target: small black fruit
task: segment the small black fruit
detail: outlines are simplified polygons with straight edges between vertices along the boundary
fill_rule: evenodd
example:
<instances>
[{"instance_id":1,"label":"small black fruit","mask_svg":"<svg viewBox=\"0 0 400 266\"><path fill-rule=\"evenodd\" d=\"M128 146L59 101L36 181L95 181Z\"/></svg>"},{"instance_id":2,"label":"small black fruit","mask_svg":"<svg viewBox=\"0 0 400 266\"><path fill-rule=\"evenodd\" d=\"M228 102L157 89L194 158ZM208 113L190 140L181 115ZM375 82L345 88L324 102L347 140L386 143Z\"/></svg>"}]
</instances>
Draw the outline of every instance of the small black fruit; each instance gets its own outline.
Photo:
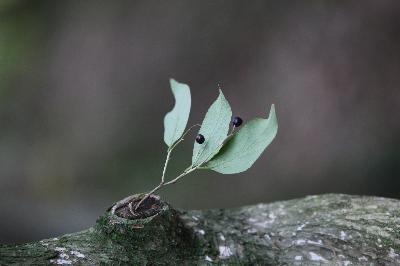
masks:
<instances>
[{"instance_id":1,"label":"small black fruit","mask_svg":"<svg viewBox=\"0 0 400 266\"><path fill-rule=\"evenodd\" d=\"M239 117L234 117L232 121L232 123L234 127L238 127L242 124L243 120Z\"/></svg>"},{"instance_id":2,"label":"small black fruit","mask_svg":"<svg viewBox=\"0 0 400 266\"><path fill-rule=\"evenodd\" d=\"M203 135L202 134L198 134L196 137L196 139L195 139L197 143L201 144L204 143L205 139Z\"/></svg>"}]
</instances>

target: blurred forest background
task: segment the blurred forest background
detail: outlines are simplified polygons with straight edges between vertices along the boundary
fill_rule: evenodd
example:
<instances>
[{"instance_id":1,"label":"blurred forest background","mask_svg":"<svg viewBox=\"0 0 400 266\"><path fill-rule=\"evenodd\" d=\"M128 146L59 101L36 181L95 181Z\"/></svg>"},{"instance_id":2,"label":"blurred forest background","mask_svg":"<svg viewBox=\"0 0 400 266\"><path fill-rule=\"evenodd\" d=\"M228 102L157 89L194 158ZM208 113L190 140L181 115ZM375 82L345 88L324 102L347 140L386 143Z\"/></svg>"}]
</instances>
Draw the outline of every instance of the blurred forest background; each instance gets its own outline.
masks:
<instances>
[{"instance_id":1,"label":"blurred forest background","mask_svg":"<svg viewBox=\"0 0 400 266\"><path fill-rule=\"evenodd\" d=\"M192 92L192 110L189 124L200 123L209 106L218 97L217 83L221 84L234 113L247 120L256 116L266 116L271 103L275 103L280 127L277 138L249 171L234 176L200 171L184 178L182 182L161 191L161 195L176 207L188 209L218 208L288 199L305 195L331 192L372 195L400 198L400 90L400 1L349 1L47 1L0 0L0 243L13 243L40 239L87 228L113 202L130 194L148 191L159 182L166 149L163 139L163 117L175 104L167 81L171 76L190 85ZM195 131L175 153L168 176L173 177L190 163Z\"/></svg>"}]
</instances>

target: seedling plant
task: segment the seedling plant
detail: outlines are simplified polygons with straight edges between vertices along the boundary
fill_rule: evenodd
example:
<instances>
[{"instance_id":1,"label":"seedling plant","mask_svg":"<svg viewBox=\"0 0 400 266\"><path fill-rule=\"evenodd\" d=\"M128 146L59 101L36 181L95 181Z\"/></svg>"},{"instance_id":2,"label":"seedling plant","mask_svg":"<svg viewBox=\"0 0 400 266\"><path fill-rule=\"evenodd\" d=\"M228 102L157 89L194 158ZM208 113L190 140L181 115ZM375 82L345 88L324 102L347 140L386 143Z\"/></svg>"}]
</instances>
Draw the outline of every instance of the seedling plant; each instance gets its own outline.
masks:
<instances>
[{"instance_id":1,"label":"seedling plant","mask_svg":"<svg viewBox=\"0 0 400 266\"><path fill-rule=\"evenodd\" d=\"M143 202L152 194L164 187L175 183L183 177L198 169L211 170L224 174L233 174L245 171L250 168L276 136L278 127L277 119L274 105L271 106L268 118L255 118L246 123L240 130L236 130L244 122L241 118L236 116L232 120L232 113L231 108L220 88L218 97L209 108L201 125L195 124L185 131L189 117L191 106L191 98L190 89L188 85L178 82L174 79L170 79L170 84L175 100L175 105L171 111L167 113L164 119L164 141L167 146L167 153L159 185L144 195L134 209L135 212ZM184 170L180 175L166 182L166 172L173 150L182 142L189 131L200 125L200 129L195 139L194 144L191 165ZM232 124L232 128L230 132L230 124Z\"/></svg>"}]
</instances>

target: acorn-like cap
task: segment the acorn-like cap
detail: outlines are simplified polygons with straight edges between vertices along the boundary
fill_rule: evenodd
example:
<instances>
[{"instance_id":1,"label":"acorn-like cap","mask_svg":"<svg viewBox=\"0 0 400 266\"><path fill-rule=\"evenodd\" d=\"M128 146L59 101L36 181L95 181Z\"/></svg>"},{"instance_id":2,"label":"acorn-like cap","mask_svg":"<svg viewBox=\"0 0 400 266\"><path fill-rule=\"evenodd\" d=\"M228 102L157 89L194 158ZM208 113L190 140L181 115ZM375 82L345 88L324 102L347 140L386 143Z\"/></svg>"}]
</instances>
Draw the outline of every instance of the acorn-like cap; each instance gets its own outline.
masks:
<instances>
[{"instance_id":1,"label":"acorn-like cap","mask_svg":"<svg viewBox=\"0 0 400 266\"><path fill-rule=\"evenodd\" d=\"M205 139L205 138L202 134L198 134L196 137L196 139L195 139L197 143L201 144L204 143Z\"/></svg>"},{"instance_id":2,"label":"acorn-like cap","mask_svg":"<svg viewBox=\"0 0 400 266\"><path fill-rule=\"evenodd\" d=\"M232 123L234 127L239 127L243 122L243 120L239 117L237 116L233 118Z\"/></svg>"}]
</instances>

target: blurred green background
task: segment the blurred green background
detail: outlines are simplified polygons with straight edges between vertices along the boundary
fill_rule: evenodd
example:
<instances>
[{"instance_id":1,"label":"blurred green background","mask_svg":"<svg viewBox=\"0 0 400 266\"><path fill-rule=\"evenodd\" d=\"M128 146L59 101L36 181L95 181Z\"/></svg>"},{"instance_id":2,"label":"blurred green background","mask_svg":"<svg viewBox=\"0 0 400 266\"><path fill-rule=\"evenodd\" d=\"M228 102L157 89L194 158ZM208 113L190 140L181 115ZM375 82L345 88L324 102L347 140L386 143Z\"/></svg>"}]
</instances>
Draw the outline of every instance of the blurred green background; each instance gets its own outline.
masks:
<instances>
[{"instance_id":1,"label":"blurred green background","mask_svg":"<svg viewBox=\"0 0 400 266\"><path fill-rule=\"evenodd\" d=\"M131 194L147 191L159 182L166 149L163 139L163 117L174 105L168 82L170 77L189 84L192 91L192 111L189 124L200 123L208 107L217 97L219 82L235 114L247 120L256 116L266 116L271 103L275 103L280 126L277 138L251 169L243 174L227 175L200 171L184 178L182 182L161 191L161 195L176 207L188 209L219 208L294 198L306 195L332 192L373 195L400 198L400 122L400 1L394 1L185 1L31 1L1 0L0 8L0 243L25 242L80 230L92 225L96 219L112 202ZM174 153L168 176L173 177L190 163L194 134Z\"/></svg>"}]
</instances>

